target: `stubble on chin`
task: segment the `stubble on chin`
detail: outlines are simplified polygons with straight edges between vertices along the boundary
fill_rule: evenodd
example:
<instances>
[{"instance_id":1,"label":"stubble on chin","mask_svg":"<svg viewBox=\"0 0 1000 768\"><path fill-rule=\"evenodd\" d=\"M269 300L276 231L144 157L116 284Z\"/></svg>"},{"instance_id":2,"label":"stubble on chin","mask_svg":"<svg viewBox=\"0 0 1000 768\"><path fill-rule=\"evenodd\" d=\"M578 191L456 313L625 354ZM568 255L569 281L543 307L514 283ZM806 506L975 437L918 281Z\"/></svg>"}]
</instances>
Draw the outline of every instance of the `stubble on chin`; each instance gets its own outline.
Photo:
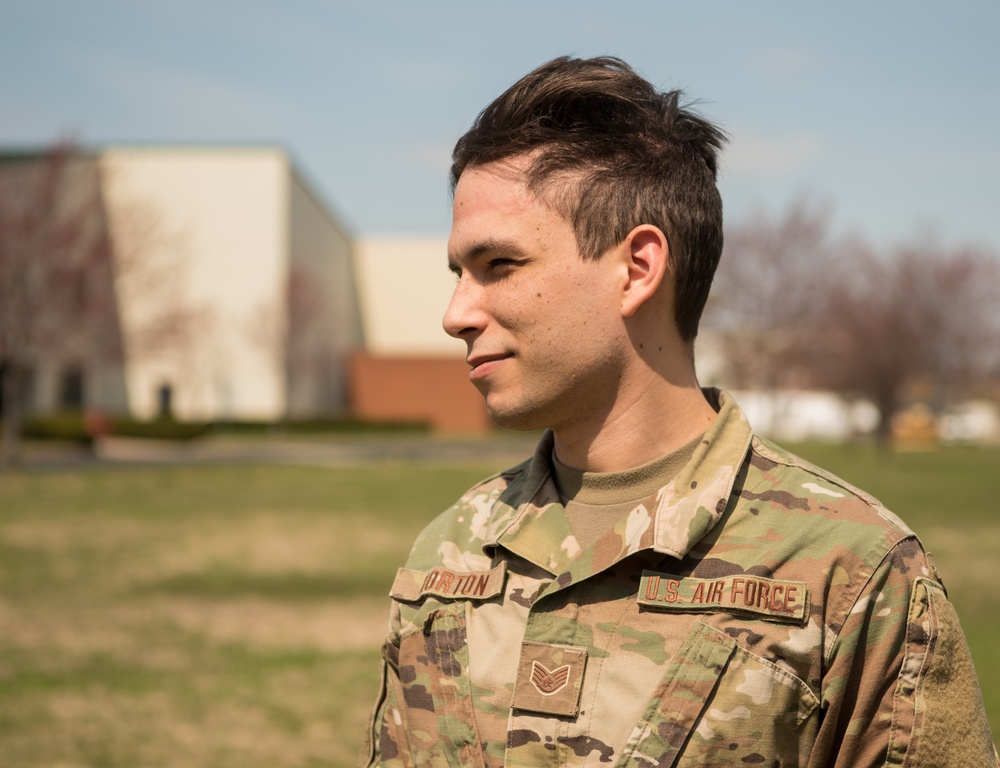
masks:
<instances>
[{"instance_id":1,"label":"stubble on chin","mask_svg":"<svg viewBox=\"0 0 1000 768\"><path fill-rule=\"evenodd\" d=\"M547 425L544 414L538 409L534 409L522 403L505 403L494 397L493 403L488 395L484 395L486 403L487 414L497 426L514 431L529 431L545 429Z\"/></svg>"}]
</instances>

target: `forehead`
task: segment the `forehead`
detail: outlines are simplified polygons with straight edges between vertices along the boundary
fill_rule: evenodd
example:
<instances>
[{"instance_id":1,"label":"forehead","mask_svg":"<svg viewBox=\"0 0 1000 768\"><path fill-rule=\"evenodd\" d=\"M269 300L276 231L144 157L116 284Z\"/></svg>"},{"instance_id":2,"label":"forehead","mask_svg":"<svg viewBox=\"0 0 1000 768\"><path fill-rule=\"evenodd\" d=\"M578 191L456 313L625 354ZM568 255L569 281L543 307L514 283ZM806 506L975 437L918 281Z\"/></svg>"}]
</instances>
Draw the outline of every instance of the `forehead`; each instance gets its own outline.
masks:
<instances>
[{"instance_id":1,"label":"forehead","mask_svg":"<svg viewBox=\"0 0 1000 768\"><path fill-rule=\"evenodd\" d=\"M506 236L529 236L543 228L548 229L554 226L570 226L564 218L527 188L524 172L530 158L515 158L485 165L469 167L464 170L457 183L454 196L452 227L449 239L449 253L452 258L457 258L470 249L477 247L480 241Z\"/></svg>"},{"instance_id":2,"label":"forehead","mask_svg":"<svg viewBox=\"0 0 1000 768\"><path fill-rule=\"evenodd\" d=\"M524 174L523 161L507 160L480 166L475 166L465 169L459 179L455 191L452 219L492 212L496 210L510 212L526 210L537 202L527 189Z\"/></svg>"}]
</instances>

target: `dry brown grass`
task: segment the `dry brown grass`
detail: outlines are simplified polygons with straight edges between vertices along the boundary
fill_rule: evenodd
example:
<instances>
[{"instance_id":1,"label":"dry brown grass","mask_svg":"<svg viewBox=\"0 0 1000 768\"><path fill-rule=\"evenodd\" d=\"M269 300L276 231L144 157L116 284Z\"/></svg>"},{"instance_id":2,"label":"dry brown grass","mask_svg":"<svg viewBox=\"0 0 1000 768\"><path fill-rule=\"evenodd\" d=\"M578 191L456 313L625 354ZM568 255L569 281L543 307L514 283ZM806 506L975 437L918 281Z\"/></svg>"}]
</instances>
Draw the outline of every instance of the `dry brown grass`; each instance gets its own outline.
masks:
<instances>
[{"instance_id":1,"label":"dry brown grass","mask_svg":"<svg viewBox=\"0 0 1000 768\"><path fill-rule=\"evenodd\" d=\"M169 766L228 768L354 765L378 683L378 647L387 621L386 591L417 530L475 480L497 467L384 464L346 468L240 467L143 469L0 475L0 768ZM990 712L1000 713L1000 657L993 650L1000 610L993 584L1000 538L990 471L999 454L964 454L935 476L940 460L914 470L915 456L877 467L865 459L839 472L851 479L869 470L872 480L857 480L905 515L934 553L968 633ZM948 477L961 473L961 482L948 487Z\"/></svg>"},{"instance_id":2,"label":"dry brown grass","mask_svg":"<svg viewBox=\"0 0 1000 768\"><path fill-rule=\"evenodd\" d=\"M480 466L455 472L389 465L362 469L251 468L125 470L28 476L0 476L0 767L99 766L269 767L354 765L378 681L378 649L386 626L388 583L420 526L488 468Z\"/></svg>"}]
</instances>

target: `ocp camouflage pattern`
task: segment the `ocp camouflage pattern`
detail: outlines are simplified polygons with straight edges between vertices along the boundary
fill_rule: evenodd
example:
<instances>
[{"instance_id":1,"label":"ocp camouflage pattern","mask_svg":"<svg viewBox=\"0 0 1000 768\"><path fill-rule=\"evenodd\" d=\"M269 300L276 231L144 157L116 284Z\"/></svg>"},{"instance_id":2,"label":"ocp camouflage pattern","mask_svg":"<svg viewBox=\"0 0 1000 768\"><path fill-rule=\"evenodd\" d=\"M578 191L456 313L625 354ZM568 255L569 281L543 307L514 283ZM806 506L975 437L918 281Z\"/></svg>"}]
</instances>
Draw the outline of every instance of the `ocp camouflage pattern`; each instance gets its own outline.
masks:
<instances>
[{"instance_id":1,"label":"ocp camouflage pattern","mask_svg":"<svg viewBox=\"0 0 1000 768\"><path fill-rule=\"evenodd\" d=\"M743 414L725 393L706 391L720 413L688 464L674 480L631 510L612 530L585 548L574 538L550 472L551 435L544 436L533 458L476 486L422 532L394 586L381 689L362 764L392 766L849 766L997 766L997 759L965 639L936 572L914 534L875 499L753 435Z\"/></svg>"}]
</instances>

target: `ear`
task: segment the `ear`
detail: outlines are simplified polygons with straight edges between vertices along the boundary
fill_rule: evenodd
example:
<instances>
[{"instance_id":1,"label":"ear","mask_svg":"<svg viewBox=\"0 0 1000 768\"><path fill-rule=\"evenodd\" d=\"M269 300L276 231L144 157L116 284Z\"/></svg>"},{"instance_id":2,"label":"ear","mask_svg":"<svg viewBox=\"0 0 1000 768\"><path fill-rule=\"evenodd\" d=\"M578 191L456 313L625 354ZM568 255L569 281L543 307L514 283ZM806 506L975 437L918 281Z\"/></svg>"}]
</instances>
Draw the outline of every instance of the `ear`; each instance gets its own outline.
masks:
<instances>
[{"instance_id":1,"label":"ear","mask_svg":"<svg viewBox=\"0 0 1000 768\"><path fill-rule=\"evenodd\" d=\"M666 277L669 266L669 252L666 238L662 230L652 225L645 224L635 227L621 244L622 254L627 266L627 277L622 294L621 311L623 317L630 317L655 294Z\"/></svg>"}]
</instances>

